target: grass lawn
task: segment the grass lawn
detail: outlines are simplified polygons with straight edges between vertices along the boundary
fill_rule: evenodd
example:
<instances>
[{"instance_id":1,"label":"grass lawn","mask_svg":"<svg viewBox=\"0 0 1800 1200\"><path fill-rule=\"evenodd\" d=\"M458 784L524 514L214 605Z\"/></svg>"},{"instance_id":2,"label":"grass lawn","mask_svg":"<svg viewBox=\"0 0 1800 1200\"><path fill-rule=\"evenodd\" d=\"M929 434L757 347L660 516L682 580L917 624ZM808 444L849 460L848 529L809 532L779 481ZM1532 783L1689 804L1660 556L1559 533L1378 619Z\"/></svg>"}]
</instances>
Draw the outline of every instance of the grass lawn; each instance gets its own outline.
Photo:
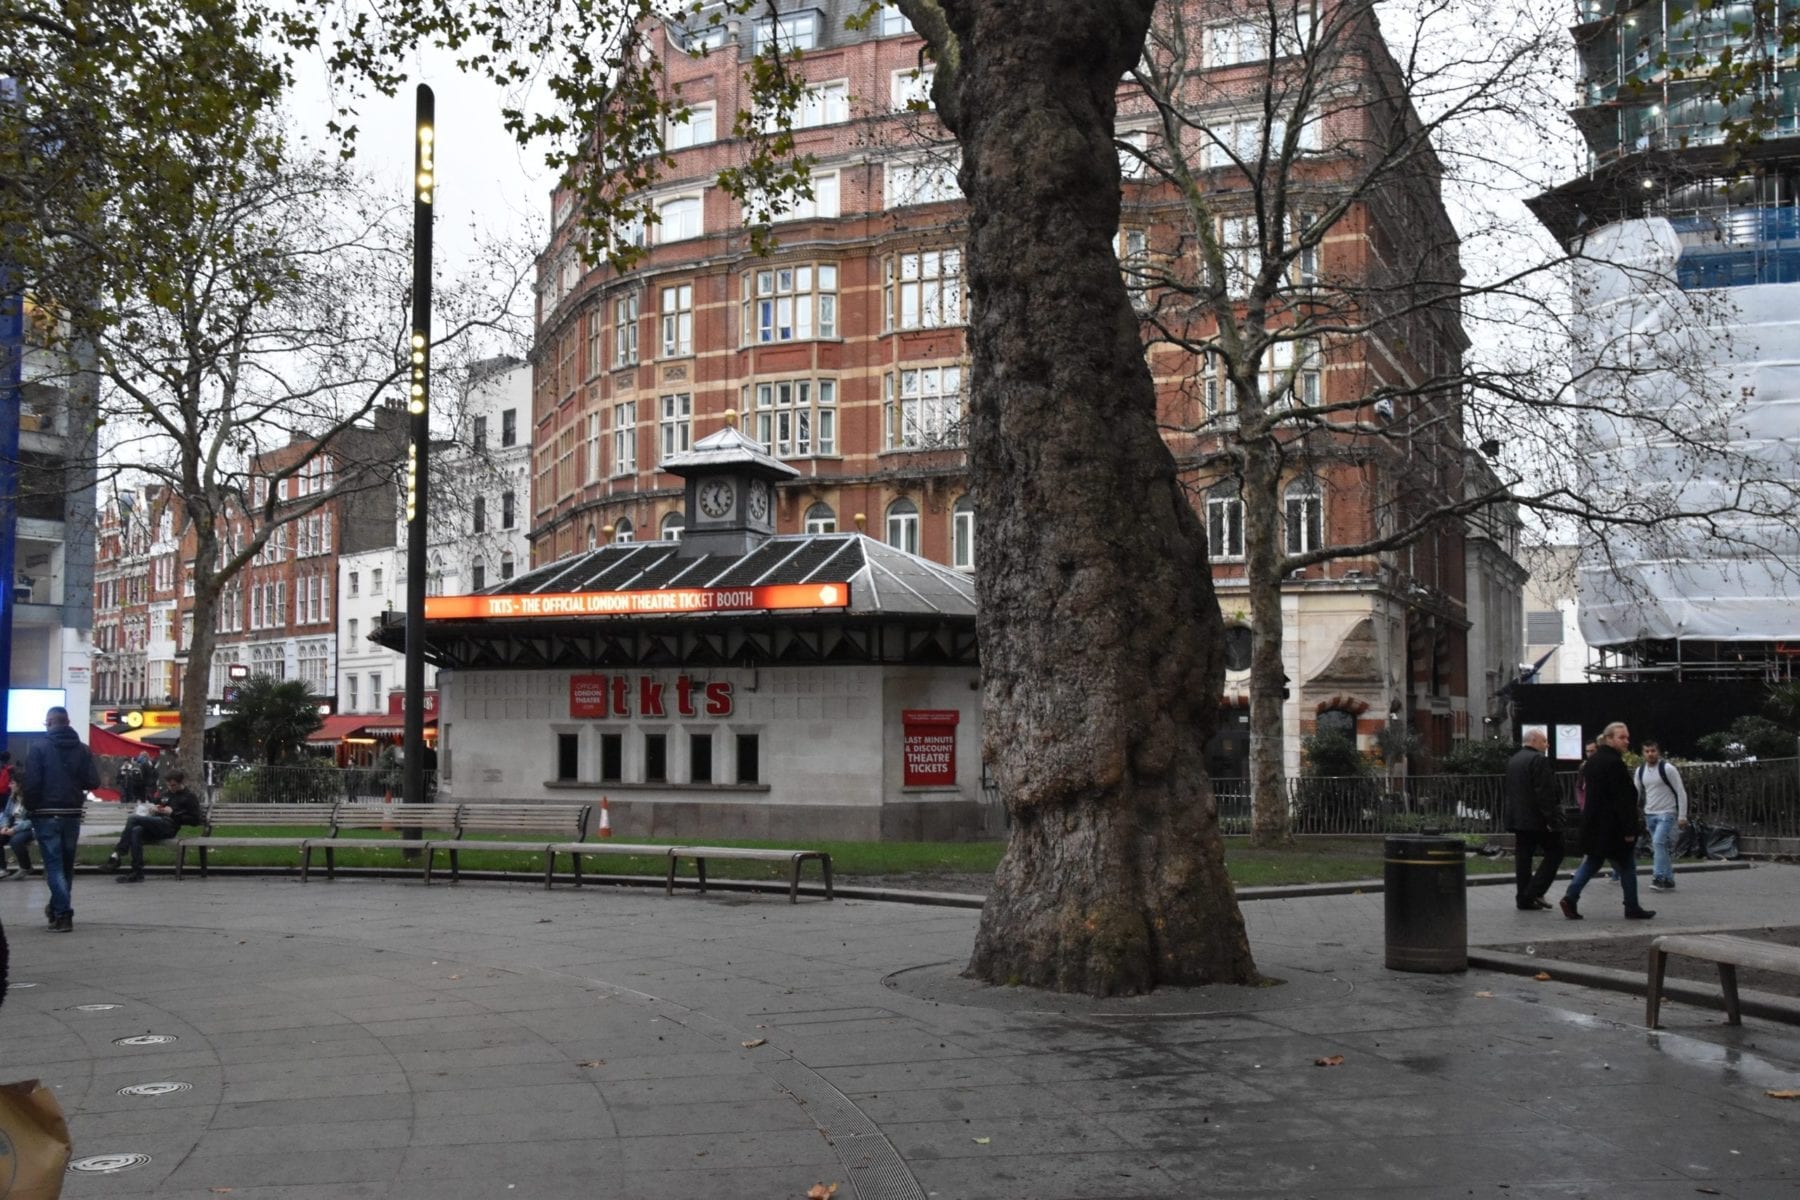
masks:
<instances>
[{"instance_id":1,"label":"grass lawn","mask_svg":"<svg viewBox=\"0 0 1800 1200\"><path fill-rule=\"evenodd\" d=\"M955 890L956 877L990 876L1002 855L1003 843L891 843L807 841L804 846L830 853L835 880L850 886L865 878L904 885L910 877L925 886ZM1252 850L1246 838L1226 838L1227 868L1238 886L1337 882L1381 877L1383 872L1381 839L1305 838L1288 850ZM226 847L208 851L211 866L298 867L298 852L291 847ZM542 853L523 850L517 854L488 851L462 853L461 868L471 871L511 871L538 877L542 871ZM666 868L663 858L610 856L585 859L586 873L661 876ZM783 879L779 864L709 862L708 877L746 879ZM401 867L405 861L398 851L347 849L335 854L339 867ZM220 827L219 836L261 836L279 839L320 835L318 828L239 829ZM1469 874L1511 871L1511 859L1468 859ZM173 865L175 852L168 846L146 847L147 864ZM738 847L790 847L800 843L722 839L709 844ZM104 861L108 847L98 843L83 845L79 860L94 865ZM698 844L693 838L682 842L633 838L633 844ZM377 831L356 831L357 838L399 837ZM323 868L323 856L314 850L314 867ZM197 854L189 852L189 869L197 869ZM491 838L482 839L533 842L532 838ZM448 869L447 857L439 854L439 869ZM691 874L691 864L682 864L682 874ZM816 877L810 867L804 876Z\"/></svg>"}]
</instances>

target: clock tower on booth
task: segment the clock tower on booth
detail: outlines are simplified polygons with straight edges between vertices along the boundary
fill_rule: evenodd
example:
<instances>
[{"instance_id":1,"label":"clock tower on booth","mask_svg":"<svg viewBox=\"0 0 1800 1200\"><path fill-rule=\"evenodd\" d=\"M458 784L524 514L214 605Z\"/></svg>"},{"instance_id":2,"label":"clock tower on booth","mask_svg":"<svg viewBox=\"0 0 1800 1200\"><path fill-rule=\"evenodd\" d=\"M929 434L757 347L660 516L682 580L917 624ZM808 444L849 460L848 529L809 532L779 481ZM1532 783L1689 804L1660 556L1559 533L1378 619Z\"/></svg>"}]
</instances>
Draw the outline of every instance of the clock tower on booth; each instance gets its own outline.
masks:
<instances>
[{"instance_id":1,"label":"clock tower on booth","mask_svg":"<svg viewBox=\"0 0 1800 1200\"><path fill-rule=\"evenodd\" d=\"M771 456L737 428L735 412L726 413L727 426L695 443L690 450L672 455L660 464L660 470L685 479L686 522L679 551L683 557L706 555L745 555L775 533L775 484L781 480L798 476L801 472Z\"/></svg>"}]
</instances>

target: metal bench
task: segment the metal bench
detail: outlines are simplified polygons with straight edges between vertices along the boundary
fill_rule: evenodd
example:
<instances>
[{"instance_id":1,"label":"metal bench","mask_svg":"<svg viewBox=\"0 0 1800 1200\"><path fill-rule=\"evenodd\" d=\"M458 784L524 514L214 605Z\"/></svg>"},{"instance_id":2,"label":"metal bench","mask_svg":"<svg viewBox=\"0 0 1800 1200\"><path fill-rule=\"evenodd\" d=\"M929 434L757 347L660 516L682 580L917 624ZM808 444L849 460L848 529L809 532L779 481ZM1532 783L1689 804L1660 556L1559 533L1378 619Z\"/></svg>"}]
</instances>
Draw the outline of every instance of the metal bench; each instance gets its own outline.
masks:
<instances>
[{"instance_id":1,"label":"metal bench","mask_svg":"<svg viewBox=\"0 0 1800 1200\"><path fill-rule=\"evenodd\" d=\"M545 853L545 886L549 887L555 841L471 840L468 833L545 833L551 838L573 838L578 844L585 835L589 816L589 806L581 804L499 803L468 804L458 805L454 820L455 836L452 840L429 842L426 847L425 880L430 881L436 852L447 851L453 882L459 879L459 852L466 850Z\"/></svg>"},{"instance_id":2,"label":"metal bench","mask_svg":"<svg viewBox=\"0 0 1800 1200\"><path fill-rule=\"evenodd\" d=\"M1674 934L1656 937L1649 948L1646 1025L1651 1029L1657 1029L1668 956L1676 955L1717 963L1728 1023L1732 1025L1741 1024L1736 972L1739 966L1800 976L1800 948L1724 934Z\"/></svg>"},{"instance_id":3,"label":"metal bench","mask_svg":"<svg viewBox=\"0 0 1800 1200\"><path fill-rule=\"evenodd\" d=\"M289 846L301 852L312 834L299 837L223 836L213 833L219 827L254 828L329 827L337 804L329 802L264 803L256 802L214 802L205 810L201 834L176 839L176 877L183 877L189 848L197 850L201 876L207 875L207 850L222 847L249 848L276 846Z\"/></svg>"},{"instance_id":4,"label":"metal bench","mask_svg":"<svg viewBox=\"0 0 1800 1200\"><path fill-rule=\"evenodd\" d=\"M458 806L453 804L417 803L368 803L343 801L333 811L328 836L305 839L300 848L302 882L309 880L312 853L316 849L324 849L327 878L335 878L335 854L338 849L426 850L435 839L404 834L415 830L422 834L428 830L455 832ZM399 830L403 836L388 838L342 837L345 830ZM430 858L427 854L424 879L429 882Z\"/></svg>"},{"instance_id":5,"label":"metal bench","mask_svg":"<svg viewBox=\"0 0 1800 1200\"><path fill-rule=\"evenodd\" d=\"M817 851L781 849L754 849L704 846L670 846L665 888L665 896L673 896L677 866L680 858L694 859L699 892L706 891L706 861L712 859L786 863L789 870L789 889L790 903L797 903L801 867L806 860L816 860L820 864L827 901L834 898L829 854Z\"/></svg>"},{"instance_id":6,"label":"metal bench","mask_svg":"<svg viewBox=\"0 0 1800 1200\"><path fill-rule=\"evenodd\" d=\"M545 884L547 889L551 886L556 856L560 854L569 856L573 869L575 884L580 887L583 882L582 859L588 855L636 856L667 860L672 850L670 846L626 843L607 840L555 843L546 847Z\"/></svg>"}]
</instances>

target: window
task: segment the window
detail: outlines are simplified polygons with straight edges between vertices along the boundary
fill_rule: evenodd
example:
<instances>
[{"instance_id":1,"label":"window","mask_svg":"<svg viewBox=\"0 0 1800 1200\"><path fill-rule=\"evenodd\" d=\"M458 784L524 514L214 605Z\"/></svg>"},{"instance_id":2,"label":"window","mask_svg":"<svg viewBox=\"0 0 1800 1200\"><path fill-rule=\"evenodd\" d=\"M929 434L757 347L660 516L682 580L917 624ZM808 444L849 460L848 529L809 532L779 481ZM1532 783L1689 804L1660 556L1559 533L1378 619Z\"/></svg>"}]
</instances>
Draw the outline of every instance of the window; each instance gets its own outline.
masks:
<instances>
[{"instance_id":1,"label":"window","mask_svg":"<svg viewBox=\"0 0 1800 1200\"><path fill-rule=\"evenodd\" d=\"M600 737L600 782L620 782L623 778L623 735L618 733L602 733Z\"/></svg>"},{"instance_id":2,"label":"window","mask_svg":"<svg viewBox=\"0 0 1800 1200\"><path fill-rule=\"evenodd\" d=\"M639 295L635 292L614 301L614 313L615 367L634 365L639 361L638 338Z\"/></svg>"},{"instance_id":3,"label":"window","mask_svg":"<svg viewBox=\"0 0 1800 1200\"><path fill-rule=\"evenodd\" d=\"M966 494L955 503L952 514L952 566L957 569L973 571L975 563L975 510L972 498Z\"/></svg>"},{"instance_id":4,"label":"window","mask_svg":"<svg viewBox=\"0 0 1800 1200\"><path fill-rule=\"evenodd\" d=\"M1305 477L1290 484L1286 491L1284 502L1284 521L1286 553L1291 554L1309 553L1322 547L1322 489L1318 480L1312 477Z\"/></svg>"},{"instance_id":5,"label":"window","mask_svg":"<svg viewBox=\"0 0 1800 1200\"><path fill-rule=\"evenodd\" d=\"M592 412L587 419L587 435L586 482L591 483L596 482L601 478L602 466L602 414Z\"/></svg>"},{"instance_id":6,"label":"window","mask_svg":"<svg viewBox=\"0 0 1800 1200\"><path fill-rule=\"evenodd\" d=\"M911 554L918 554L919 516L916 506L909 500L902 498L893 502L889 507L886 520L887 544L895 548Z\"/></svg>"},{"instance_id":7,"label":"window","mask_svg":"<svg viewBox=\"0 0 1800 1200\"><path fill-rule=\"evenodd\" d=\"M360 711L358 676L354 674L347 674L345 678L346 686L346 711L353 713Z\"/></svg>"},{"instance_id":8,"label":"window","mask_svg":"<svg viewBox=\"0 0 1800 1200\"><path fill-rule=\"evenodd\" d=\"M1209 550L1212 558L1216 560L1241 559L1244 555L1244 504L1237 490L1229 484L1221 484L1210 490L1207 500L1207 519Z\"/></svg>"},{"instance_id":9,"label":"window","mask_svg":"<svg viewBox=\"0 0 1800 1200\"><path fill-rule=\"evenodd\" d=\"M674 22L671 32L671 38L680 49L692 55L700 55L707 51L723 47L728 32L723 22L724 15L722 11L709 16L692 11L692 23Z\"/></svg>"},{"instance_id":10,"label":"window","mask_svg":"<svg viewBox=\"0 0 1800 1200\"><path fill-rule=\"evenodd\" d=\"M1262 243L1256 219L1247 215L1220 218L1220 245L1225 264L1227 294L1233 297L1247 296L1262 270Z\"/></svg>"},{"instance_id":11,"label":"window","mask_svg":"<svg viewBox=\"0 0 1800 1200\"><path fill-rule=\"evenodd\" d=\"M353 618L348 620L348 640L353 643L357 640L359 631L359 623L358 619Z\"/></svg>"},{"instance_id":12,"label":"window","mask_svg":"<svg viewBox=\"0 0 1800 1200\"><path fill-rule=\"evenodd\" d=\"M836 337L838 270L834 263L765 269L743 277L742 325L746 341L763 343Z\"/></svg>"},{"instance_id":13,"label":"window","mask_svg":"<svg viewBox=\"0 0 1800 1200\"><path fill-rule=\"evenodd\" d=\"M485 496L475 496L472 501L471 526L471 532L478 534L485 532L486 526Z\"/></svg>"},{"instance_id":14,"label":"window","mask_svg":"<svg viewBox=\"0 0 1800 1200\"><path fill-rule=\"evenodd\" d=\"M1116 250L1125 282L1134 310L1143 311L1149 307L1149 260L1146 231L1141 229L1122 229L1117 237Z\"/></svg>"},{"instance_id":15,"label":"window","mask_svg":"<svg viewBox=\"0 0 1800 1200\"><path fill-rule=\"evenodd\" d=\"M837 524L835 514L829 505L819 502L808 508L804 516L804 532L808 534L830 534L836 532Z\"/></svg>"},{"instance_id":16,"label":"window","mask_svg":"<svg viewBox=\"0 0 1800 1200\"><path fill-rule=\"evenodd\" d=\"M471 565L471 586L473 591L479 591L486 587L486 564L478 560Z\"/></svg>"},{"instance_id":17,"label":"window","mask_svg":"<svg viewBox=\"0 0 1800 1200\"><path fill-rule=\"evenodd\" d=\"M928 449L961 445L962 421L961 368L957 366L906 369L885 377L886 403L885 419L887 449Z\"/></svg>"},{"instance_id":18,"label":"window","mask_svg":"<svg viewBox=\"0 0 1800 1200\"><path fill-rule=\"evenodd\" d=\"M636 469L636 401L627 401L613 405L613 473L617 475L633 473Z\"/></svg>"},{"instance_id":19,"label":"window","mask_svg":"<svg viewBox=\"0 0 1800 1200\"><path fill-rule=\"evenodd\" d=\"M1273 404L1283 407L1301 406L1312 407L1322 402L1321 356L1315 342L1283 342L1273 343L1265 353L1264 363L1265 393ZM1300 356L1297 368L1295 362L1296 352Z\"/></svg>"},{"instance_id":20,"label":"window","mask_svg":"<svg viewBox=\"0 0 1800 1200\"><path fill-rule=\"evenodd\" d=\"M643 782L667 782L667 735L663 733L645 733L644 738L644 763Z\"/></svg>"},{"instance_id":21,"label":"window","mask_svg":"<svg viewBox=\"0 0 1800 1200\"><path fill-rule=\"evenodd\" d=\"M708 102L690 106L684 119L673 117L668 122L665 141L666 148L672 150L682 149L711 142L715 139L715 104Z\"/></svg>"},{"instance_id":22,"label":"window","mask_svg":"<svg viewBox=\"0 0 1800 1200\"><path fill-rule=\"evenodd\" d=\"M760 190L747 195L744 204L745 223L768 223L837 217L841 213L839 172L834 171L813 173L809 179L810 197L794 193L775 199Z\"/></svg>"},{"instance_id":23,"label":"window","mask_svg":"<svg viewBox=\"0 0 1800 1200\"><path fill-rule=\"evenodd\" d=\"M713 738L709 731L702 733L690 733L688 738L689 756L689 781L693 783L714 783L713 766Z\"/></svg>"},{"instance_id":24,"label":"window","mask_svg":"<svg viewBox=\"0 0 1800 1200\"><path fill-rule=\"evenodd\" d=\"M700 237L702 231L702 202L699 196L684 196L662 202L656 209L659 219L659 226L656 240L659 245Z\"/></svg>"},{"instance_id":25,"label":"window","mask_svg":"<svg viewBox=\"0 0 1800 1200\"><path fill-rule=\"evenodd\" d=\"M791 12L757 21L753 29L753 52L760 54L772 47L781 52L813 49L817 46L819 18L817 12Z\"/></svg>"},{"instance_id":26,"label":"window","mask_svg":"<svg viewBox=\"0 0 1800 1200\"><path fill-rule=\"evenodd\" d=\"M760 748L759 735L752 733L738 733L736 737L736 781L740 784L754 784L759 782L760 768Z\"/></svg>"},{"instance_id":27,"label":"window","mask_svg":"<svg viewBox=\"0 0 1800 1200\"><path fill-rule=\"evenodd\" d=\"M515 570L514 557L510 554L503 554L500 563L500 576L502 581L509 580L513 577Z\"/></svg>"},{"instance_id":28,"label":"window","mask_svg":"<svg viewBox=\"0 0 1800 1200\"><path fill-rule=\"evenodd\" d=\"M665 515L661 524L661 539L665 541L679 541L685 529L685 515L679 512L672 512Z\"/></svg>"},{"instance_id":29,"label":"window","mask_svg":"<svg viewBox=\"0 0 1800 1200\"><path fill-rule=\"evenodd\" d=\"M314 639L300 642L297 649L297 678L308 685L316 695L326 695L329 688L327 681L329 675L330 661L329 641L325 639Z\"/></svg>"},{"instance_id":30,"label":"window","mask_svg":"<svg viewBox=\"0 0 1800 1200\"><path fill-rule=\"evenodd\" d=\"M556 737L557 753L556 780L561 781L575 781L579 779L579 735L575 733L558 733Z\"/></svg>"},{"instance_id":31,"label":"window","mask_svg":"<svg viewBox=\"0 0 1800 1200\"><path fill-rule=\"evenodd\" d=\"M680 454L694 443L694 397L684 394L677 396L664 396L658 402L662 408L662 417L657 426L662 434L662 461L667 462L671 455Z\"/></svg>"},{"instance_id":32,"label":"window","mask_svg":"<svg viewBox=\"0 0 1800 1200\"><path fill-rule=\"evenodd\" d=\"M370 702L375 706L378 712L385 704L385 695L382 684L382 673L374 672L369 675Z\"/></svg>"},{"instance_id":33,"label":"window","mask_svg":"<svg viewBox=\"0 0 1800 1200\"><path fill-rule=\"evenodd\" d=\"M510 530L516 526L516 493L509 490L502 493L501 500L501 528Z\"/></svg>"},{"instance_id":34,"label":"window","mask_svg":"<svg viewBox=\"0 0 1800 1200\"><path fill-rule=\"evenodd\" d=\"M897 112L913 111L918 112L929 111L932 106L931 93L934 77L934 68L930 65L891 72L890 89L892 109Z\"/></svg>"},{"instance_id":35,"label":"window","mask_svg":"<svg viewBox=\"0 0 1800 1200\"><path fill-rule=\"evenodd\" d=\"M877 20L877 31L882 37L907 35L913 32L911 25L895 4L885 3L881 5Z\"/></svg>"},{"instance_id":36,"label":"window","mask_svg":"<svg viewBox=\"0 0 1800 1200\"><path fill-rule=\"evenodd\" d=\"M1115 137L1121 178L1128 180L1143 179L1148 172L1147 156L1150 138L1149 131L1142 129L1120 131Z\"/></svg>"},{"instance_id":37,"label":"window","mask_svg":"<svg viewBox=\"0 0 1800 1200\"><path fill-rule=\"evenodd\" d=\"M356 597L359 593L359 572L351 570L348 574L347 594L351 597Z\"/></svg>"},{"instance_id":38,"label":"window","mask_svg":"<svg viewBox=\"0 0 1800 1200\"><path fill-rule=\"evenodd\" d=\"M884 290L884 327L908 329L958 325L963 323L963 296L961 284L961 253L959 249L948 248L903 254L887 260Z\"/></svg>"},{"instance_id":39,"label":"window","mask_svg":"<svg viewBox=\"0 0 1800 1200\"><path fill-rule=\"evenodd\" d=\"M693 289L691 284L664 286L660 292L662 356L666 358L691 355L693 350Z\"/></svg>"},{"instance_id":40,"label":"window","mask_svg":"<svg viewBox=\"0 0 1800 1200\"><path fill-rule=\"evenodd\" d=\"M746 422L756 438L770 453L783 458L835 454L836 408L836 382L832 380L796 380L756 384L752 392L753 405Z\"/></svg>"},{"instance_id":41,"label":"window","mask_svg":"<svg viewBox=\"0 0 1800 1200\"><path fill-rule=\"evenodd\" d=\"M501 413L501 447L511 447L517 444L517 410L508 408Z\"/></svg>"},{"instance_id":42,"label":"window","mask_svg":"<svg viewBox=\"0 0 1800 1200\"><path fill-rule=\"evenodd\" d=\"M963 194L957 181L958 166L955 162L933 159L908 162L887 162L884 184L884 208L889 209L957 200L961 199Z\"/></svg>"}]
</instances>

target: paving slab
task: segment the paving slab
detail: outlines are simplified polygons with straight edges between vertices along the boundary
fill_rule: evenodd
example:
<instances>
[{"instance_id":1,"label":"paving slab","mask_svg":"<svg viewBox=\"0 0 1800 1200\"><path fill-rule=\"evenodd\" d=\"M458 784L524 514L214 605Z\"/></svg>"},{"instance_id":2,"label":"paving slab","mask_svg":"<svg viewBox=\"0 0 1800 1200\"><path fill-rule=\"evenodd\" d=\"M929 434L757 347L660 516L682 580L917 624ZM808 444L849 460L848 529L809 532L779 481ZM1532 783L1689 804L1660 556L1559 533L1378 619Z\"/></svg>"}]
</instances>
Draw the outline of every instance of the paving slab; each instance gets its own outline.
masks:
<instances>
[{"instance_id":1,"label":"paving slab","mask_svg":"<svg viewBox=\"0 0 1800 1200\"><path fill-rule=\"evenodd\" d=\"M1643 1030L1641 1001L1629 996L1480 970L1438 977L1384 969L1380 894L1284 895L1243 904L1258 964L1278 987L1197 989L1105 1003L960 981L979 916L974 910L851 899L789 905L783 895L678 894L618 888L544 891L524 883L219 878L110 889L79 879L74 934L42 930L42 883L0 882L16 985L3 1010L8 1078L43 1078L68 1111L77 1156L147 1155L131 1169L68 1177L65 1197L232 1195L233 1200L504 1197L797 1198L818 1182L861 1200L1168 1197L1534 1197L1800 1196L1800 1105L1765 1093L1800 1086L1800 1028L1752 1017L1735 1029L1704 1007L1670 1004L1662 1032ZM1765 866L1683 878L1679 892L1655 896L1657 932L1800 923L1800 867ZM1522 946L1551 962L1561 941L1634 933L1598 882L1585 898L1586 922L1515 910L1507 887L1469 889L1470 943ZM181 1086L145 1097L121 1090L159 1082Z\"/></svg>"}]
</instances>

